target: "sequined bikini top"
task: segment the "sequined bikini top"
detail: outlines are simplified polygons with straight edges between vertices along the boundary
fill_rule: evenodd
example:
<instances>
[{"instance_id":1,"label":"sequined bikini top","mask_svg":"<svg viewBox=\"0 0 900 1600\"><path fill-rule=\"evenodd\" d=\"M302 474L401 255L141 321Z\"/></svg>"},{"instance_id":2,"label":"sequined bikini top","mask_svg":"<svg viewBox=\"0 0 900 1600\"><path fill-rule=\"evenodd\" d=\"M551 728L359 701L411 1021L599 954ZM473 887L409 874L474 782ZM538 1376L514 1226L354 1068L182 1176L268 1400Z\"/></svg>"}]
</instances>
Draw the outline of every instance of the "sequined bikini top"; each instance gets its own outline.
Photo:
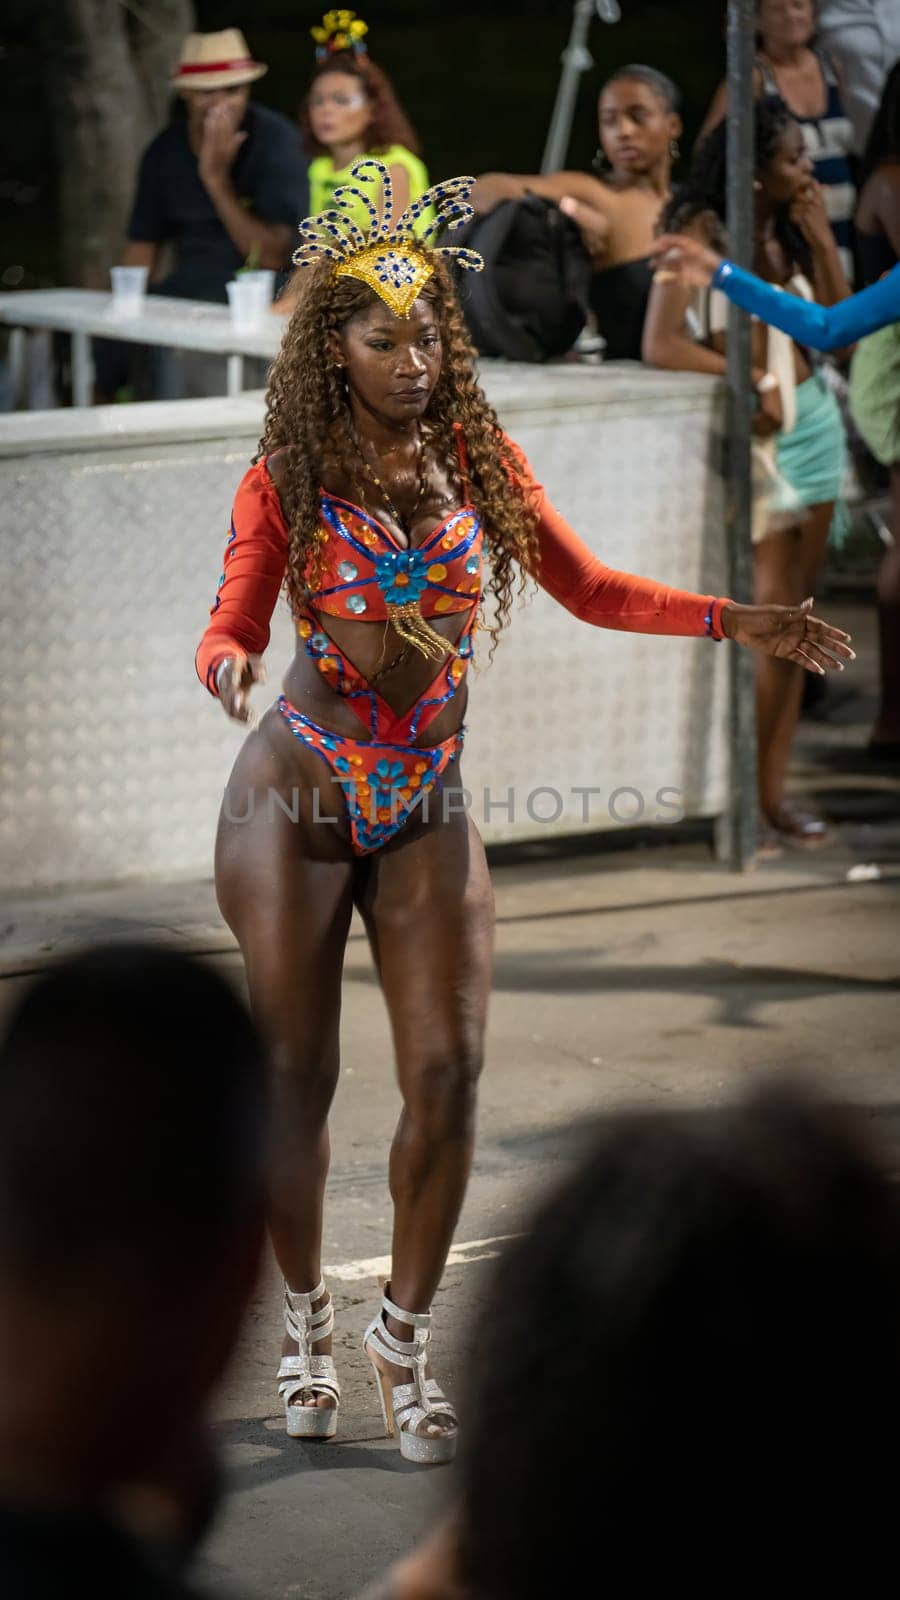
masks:
<instances>
[{"instance_id":1,"label":"sequined bikini top","mask_svg":"<svg viewBox=\"0 0 900 1600\"><path fill-rule=\"evenodd\" d=\"M359 506L321 490L320 495L321 528L325 539L318 550L316 588L308 594L307 604L319 613L378 621L386 620L390 608L417 604L424 617L463 611L477 604L482 585L483 527L477 511L470 504L450 514L421 544L411 549L399 546L389 530Z\"/></svg>"}]
</instances>

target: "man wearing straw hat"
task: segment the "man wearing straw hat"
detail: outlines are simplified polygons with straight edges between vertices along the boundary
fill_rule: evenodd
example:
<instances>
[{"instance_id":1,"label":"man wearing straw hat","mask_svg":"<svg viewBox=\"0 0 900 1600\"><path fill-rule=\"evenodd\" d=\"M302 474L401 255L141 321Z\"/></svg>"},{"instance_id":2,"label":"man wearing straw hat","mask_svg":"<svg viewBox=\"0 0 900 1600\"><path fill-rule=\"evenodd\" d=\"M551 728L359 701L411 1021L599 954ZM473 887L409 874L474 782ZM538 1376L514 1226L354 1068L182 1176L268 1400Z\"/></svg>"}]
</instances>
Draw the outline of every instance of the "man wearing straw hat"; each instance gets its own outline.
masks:
<instances>
[{"instance_id":1,"label":"man wearing straw hat","mask_svg":"<svg viewBox=\"0 0 900 1600\"><path fill-rule=\"evenodd\" d=\"M227 29L220 32L188 35L172 85L187 109L154 139L143 156L123 264L146 265L152 277L164 243L173 246L175 267L157 287L161 293L190 298L225 301L225 284L251 256L258 267L280 269L289 265L297 225L308 209L308 191L304 157L297 128L279 113L250 101L250 85L267 73L267 66L253 60L241 30Z\"/></svg>"}]
</instances>

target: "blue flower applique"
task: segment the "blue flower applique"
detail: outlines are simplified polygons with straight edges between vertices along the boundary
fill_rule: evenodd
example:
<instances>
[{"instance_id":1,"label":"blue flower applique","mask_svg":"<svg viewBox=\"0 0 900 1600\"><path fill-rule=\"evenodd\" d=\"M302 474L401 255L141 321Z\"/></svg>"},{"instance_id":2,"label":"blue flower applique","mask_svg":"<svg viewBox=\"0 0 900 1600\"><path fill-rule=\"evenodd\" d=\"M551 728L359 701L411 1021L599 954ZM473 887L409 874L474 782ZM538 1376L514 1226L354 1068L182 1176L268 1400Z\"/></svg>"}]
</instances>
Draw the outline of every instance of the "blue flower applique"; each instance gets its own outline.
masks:
<instances>
[{"instance_id":1,"label":"blue flower applique","mask_svg":"<svg viewBox=\"0 0 900 1600\"><path fill-rule=\"evenodd\" d=\"M400 786L404 783L406 774L402 763L398 761L392 762L386 759L382 759L377 764L373 772L367 775L367 781L370 787L376 790L376 799L384 798L384 803L389 802L392 789Z\"/></svg>"},{"instance_id":2,"label":"blue flower applique","mask_svg":"<svg viewBox=\"0 0 900 1600\"><path fill-rule=\"evenodd\" d=\"M422 593L429 584L426 575L427 559L417 550L403 550L377 556L375 564L376 580L388 604L399 605L418 601Z\"/></svg>"}]
</instances>

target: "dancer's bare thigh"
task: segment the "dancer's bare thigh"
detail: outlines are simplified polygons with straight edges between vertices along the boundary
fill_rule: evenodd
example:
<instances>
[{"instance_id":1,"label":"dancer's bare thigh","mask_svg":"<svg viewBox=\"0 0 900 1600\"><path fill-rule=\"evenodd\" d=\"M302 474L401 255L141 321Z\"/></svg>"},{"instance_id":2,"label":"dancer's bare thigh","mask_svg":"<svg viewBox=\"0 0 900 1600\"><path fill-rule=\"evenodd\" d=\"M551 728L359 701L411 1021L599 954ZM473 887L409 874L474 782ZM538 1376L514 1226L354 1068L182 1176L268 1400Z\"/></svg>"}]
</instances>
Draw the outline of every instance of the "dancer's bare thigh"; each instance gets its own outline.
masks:
<instances>
[{"instance_id":1,"label":"dancer's bare thigh","mask_svg":"<svg viewBox=\"0 0 900 1600\"><path fill-rule=\"evenodd\" d=\"M268 712L242 747L225 791L216 844L215 882L220 909L242 948L253 1008L278 1048L311 1062L336 1049L344 952L352 913L355 865L340 790L331 784L328 770L314 753L299 745L275 710Z\"/></svg>"},{"instance_id":2,"label":"dancer's bare thigh","mask_svg":"<svg viewBox=\"0 0 900 1600\"><path fill-rule=\"evenodd\" d=\"M456 768L452 785L438 798L428 825L418 827L372 858L360 904L390 1014L401 1089L406 1075L431 1062L456 1062L475 1075L480 1065L492 972L494 921L493 893L483 843L471 818L454 807L451 797L462 781ZM441 808L441 800L451 800L449 811Z\"/></svg>"}]
</instances>

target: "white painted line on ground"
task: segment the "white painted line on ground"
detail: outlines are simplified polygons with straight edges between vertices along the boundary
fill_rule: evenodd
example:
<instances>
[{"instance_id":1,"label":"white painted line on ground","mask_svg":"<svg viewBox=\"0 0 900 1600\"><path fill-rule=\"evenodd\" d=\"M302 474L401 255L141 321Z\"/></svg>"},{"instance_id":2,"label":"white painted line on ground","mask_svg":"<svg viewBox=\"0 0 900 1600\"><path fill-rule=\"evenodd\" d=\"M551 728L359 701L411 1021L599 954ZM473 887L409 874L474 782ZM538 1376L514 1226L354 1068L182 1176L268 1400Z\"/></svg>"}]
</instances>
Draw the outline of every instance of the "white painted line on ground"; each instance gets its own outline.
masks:
<instances>
[{"instance_id":1,"label":"white painted line on ground","mask_svg":"<svg viewBox=\"0 0 900 1600\"><path fill-rule=\"evenodd\" d=\"M326 1280L333 1278L346 1282L351 1282L391 1275L391 1256L384 1256L328 1265L322 1269ZM452 1246L447 1259L447 1266L467 1264L489 1258L498 1254L496 1247L519 1235L503 1235L488 1239L459 1243Z\"/></svg>"}]
</instances>

